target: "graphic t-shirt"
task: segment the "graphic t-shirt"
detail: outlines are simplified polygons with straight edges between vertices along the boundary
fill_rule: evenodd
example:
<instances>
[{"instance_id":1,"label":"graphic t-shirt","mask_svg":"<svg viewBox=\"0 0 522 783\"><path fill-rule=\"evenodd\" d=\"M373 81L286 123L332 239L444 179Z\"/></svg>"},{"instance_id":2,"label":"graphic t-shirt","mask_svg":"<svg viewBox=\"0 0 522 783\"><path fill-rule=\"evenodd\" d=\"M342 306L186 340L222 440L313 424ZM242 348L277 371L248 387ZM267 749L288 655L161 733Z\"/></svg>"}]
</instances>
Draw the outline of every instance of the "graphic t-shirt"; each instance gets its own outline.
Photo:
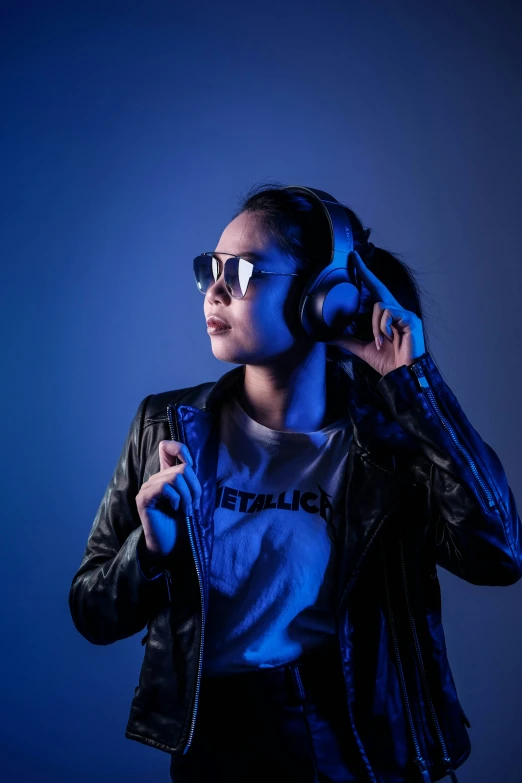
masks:
<instances>
[{"instance_id":1,"label":"graphic t-shirt","mask_svg":"<svg viewBox=\"0 0 522 783\"><path fill-rule=\"evenodd\" d=\"M234 397L224 403L221 410L214 534L208 609L206 618L203 674L213 675L281 665L330 640L335 631L334 612L337 544L344 518L345 468L353 428L348 415L318 431L301 433L272 430L249 417Z\"/></svg>"}]
</instances>

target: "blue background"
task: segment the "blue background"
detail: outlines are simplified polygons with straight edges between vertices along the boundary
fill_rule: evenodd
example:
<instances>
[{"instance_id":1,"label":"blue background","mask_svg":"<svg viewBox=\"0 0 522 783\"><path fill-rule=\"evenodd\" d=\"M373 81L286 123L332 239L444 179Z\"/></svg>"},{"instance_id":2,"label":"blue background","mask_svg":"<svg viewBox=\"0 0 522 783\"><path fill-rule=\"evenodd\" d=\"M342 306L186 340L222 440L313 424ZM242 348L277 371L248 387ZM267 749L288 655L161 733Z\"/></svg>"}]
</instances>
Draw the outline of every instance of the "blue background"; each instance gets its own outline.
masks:
<instances>
[{"instance_id":1,"label":"blue background","mask_svg":"<svg viewBox=\"0 0 522 783\"><path fill-rule=\"evenodd\" d=\"M3 2L1 4L1 311L3 320L2 595L1 762L4 782L169 780L169 755L123 737L143 652L139 635L107 647L90 645L73 627L67 603L70 582L80 562L89 530L138 403L145 395L216 379L231 367L213 358L191 265L194 254L214 248L242 193L260 179L319 187L352 207L373 230L373 242L403 255L430 296L424 330L430 335L433 356L473 425L500 456L516 498L522 498L520 440L522 430L520 324L521 284L521 9L513 2L289 2L269 0L249 6L247 2ZM471 722L472 754L458 772L459 783L520 783L522 772L520 741L522 632L520 617L522 582L506 588L473 586L439 568L449 655L460 698Z\"/></svg>"}]
</instances>

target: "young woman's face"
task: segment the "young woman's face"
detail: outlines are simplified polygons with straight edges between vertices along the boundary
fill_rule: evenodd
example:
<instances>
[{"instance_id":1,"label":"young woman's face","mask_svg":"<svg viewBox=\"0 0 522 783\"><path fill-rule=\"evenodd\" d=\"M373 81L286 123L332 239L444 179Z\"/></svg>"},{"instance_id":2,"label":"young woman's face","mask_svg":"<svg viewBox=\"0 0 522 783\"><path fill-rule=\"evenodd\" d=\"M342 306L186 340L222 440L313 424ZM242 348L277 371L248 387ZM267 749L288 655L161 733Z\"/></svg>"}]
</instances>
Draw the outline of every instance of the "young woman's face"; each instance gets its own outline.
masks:
<instances>
[{"instance_id":1,"label":"young woman's face","mask_svg":"<svg viewBox=\"0 0 522 783\"><path fill-rule=\"evenodd\" d=\"M223 319L231 327L226 330L209 334L214 356L222 361L248 365L267 365L284 359L288 352L313 346L313 342L303 331L298 318L298 308L300 293L306 280L306 276L295 277L279 275L270 275L250 279L245 297L238 299L230 296L225 286L223 272L205 294L204 308L205 320L212 315ZM292 273L297 272L294 260L276 248L267 235L257 214L243 212L228 224L220 238L214 253L228 253L240 256L247 251L259 253L262 257L256 264L256 268L269 271ZM225 262L228 256L222 255L220 261Z\"/></svg>"}]
</instances>

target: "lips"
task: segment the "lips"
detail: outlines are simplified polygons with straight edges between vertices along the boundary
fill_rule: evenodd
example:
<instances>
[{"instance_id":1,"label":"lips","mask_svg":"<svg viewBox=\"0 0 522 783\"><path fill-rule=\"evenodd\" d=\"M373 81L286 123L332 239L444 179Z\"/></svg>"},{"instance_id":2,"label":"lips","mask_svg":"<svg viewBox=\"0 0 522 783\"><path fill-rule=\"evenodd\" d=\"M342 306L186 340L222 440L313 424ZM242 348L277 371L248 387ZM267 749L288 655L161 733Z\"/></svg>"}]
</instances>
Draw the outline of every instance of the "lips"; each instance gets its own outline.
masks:
<instances>
[{"instance_id":1,"label":"lips","mask_svg":"<svg viewBox=\"0 0 522 783\"><path fill-rule=\"evenodd\" d=\"M220 329L228 329L232 327L221 318L215 316L211 316L207 318L207 327L215 328Z\"/></svg>"}]
</instances>

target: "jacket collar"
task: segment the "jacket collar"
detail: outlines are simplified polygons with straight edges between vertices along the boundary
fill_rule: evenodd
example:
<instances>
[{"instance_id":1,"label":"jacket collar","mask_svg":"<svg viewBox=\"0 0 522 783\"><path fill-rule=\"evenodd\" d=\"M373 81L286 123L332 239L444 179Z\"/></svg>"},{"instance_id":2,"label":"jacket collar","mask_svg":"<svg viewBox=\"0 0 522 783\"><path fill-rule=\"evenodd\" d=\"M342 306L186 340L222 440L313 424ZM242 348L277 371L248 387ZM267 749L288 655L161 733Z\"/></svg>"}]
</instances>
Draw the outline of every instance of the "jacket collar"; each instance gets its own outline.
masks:
<instances>
[{"instance_id":1,"label":"jacket collar","mask_svg":"<svg viewBox=\"0 0 522 783\"><path fill-rule=\"evenodd\" d=\"M359 448L371 454L376 462L386 470L393 470L394 458L390 447L396 442L404 440L405 432L388 414L384 400L380 400L378 393L374 394L364 393L354 379L353 367L355 362L363 362L357 356L345 356L342 360L327 360L327 383L329 390L340 396L352 423L355 442ZM167 403L171 406L196 409L198 413L216 420L222 402L243 379L246 365L240 365L222 375L217 381L205 383L168 393ZM164 395L160 395L162 399L163 415L166 407Z\"/></svg>"}]
</instances>

